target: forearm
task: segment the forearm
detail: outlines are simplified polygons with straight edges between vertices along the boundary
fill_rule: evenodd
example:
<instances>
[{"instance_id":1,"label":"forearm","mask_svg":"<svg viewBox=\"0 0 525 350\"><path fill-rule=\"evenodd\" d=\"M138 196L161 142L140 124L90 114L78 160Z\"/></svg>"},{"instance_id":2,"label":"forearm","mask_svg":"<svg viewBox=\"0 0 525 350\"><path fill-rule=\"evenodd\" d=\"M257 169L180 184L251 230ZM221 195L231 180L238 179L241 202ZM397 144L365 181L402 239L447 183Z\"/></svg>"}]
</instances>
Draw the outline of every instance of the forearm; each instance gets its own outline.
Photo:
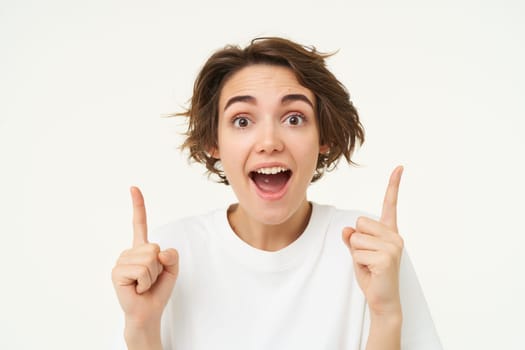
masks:
<instances>
[{"instance_id":1,"label":"forearm","mask_svg":"<svg viewBox=\"0 0 525 350\"><path fill-rule=\"evenodd\" d=\"M401 346L401 338L402 312L397 312L399 313L384 315L371 315L371 322L368 340L366 350L400 350Z\"/></svg>"},{"instance_id":2,"label":"forearm","mask_svg":"<svg viewBox=\"0 0 525 350\"><path fill-rule=\"evenodd\" d=\"M126 322L126 326L124 331L124 335L128 350L162 350L162 346L160 332L160 324L149 325L146 327L136 325L130 322Z\"/></svg>"}]
</instances>

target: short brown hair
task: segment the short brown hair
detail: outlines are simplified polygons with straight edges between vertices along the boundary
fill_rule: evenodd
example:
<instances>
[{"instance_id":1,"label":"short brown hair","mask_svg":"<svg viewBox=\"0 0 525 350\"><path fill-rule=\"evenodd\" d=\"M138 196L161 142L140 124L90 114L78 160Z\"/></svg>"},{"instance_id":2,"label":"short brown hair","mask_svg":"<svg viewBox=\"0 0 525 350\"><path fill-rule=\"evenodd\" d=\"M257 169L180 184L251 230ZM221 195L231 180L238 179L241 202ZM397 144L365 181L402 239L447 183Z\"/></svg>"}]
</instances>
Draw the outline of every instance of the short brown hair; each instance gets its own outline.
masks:
<instances>
[{"instance_id":1,"label":"short brown hair","mask_svg":"<svg viewBox=\"0 0 525 350\"><path fill-rule=\"evenodd\" d=\"M364 131L357 112L351 101L347 90L326 67L325 59L333 54L320 53L313 47L307 47L283 38L270 37L268 38L256 38L244 49L237 46L229 45L215 52L207 61L198 75L193 88L193 95L187 110L177 114L189 117L189 122L186 134L187 138L180 148L189 150L189 159L205 164L209 173L218 175L220 182L228 184L225 174L217 166L218 159L211 157L208 151L218 147L218 110L220 93L226 81L236 72L247 66L255 64L268 64L288 67L294 72L300 84L312 91L316 98L316 117L318 122L320 144L330 146L328 153L319 155L315 172L312 182L320 178L326 170L334 169L342 155L351 164L356 164L350 159L357 142L361 145L364 141Z\"/></svg>"}]
</instances>

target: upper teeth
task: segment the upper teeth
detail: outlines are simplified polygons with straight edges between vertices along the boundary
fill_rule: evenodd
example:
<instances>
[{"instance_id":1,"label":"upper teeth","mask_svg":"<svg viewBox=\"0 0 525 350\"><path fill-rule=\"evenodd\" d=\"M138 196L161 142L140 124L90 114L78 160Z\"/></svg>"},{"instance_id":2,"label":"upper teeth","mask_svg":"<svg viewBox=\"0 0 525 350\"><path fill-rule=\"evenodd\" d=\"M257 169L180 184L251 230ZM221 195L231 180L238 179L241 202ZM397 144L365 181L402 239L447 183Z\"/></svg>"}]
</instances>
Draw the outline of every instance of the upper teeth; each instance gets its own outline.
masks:
<instances>
[{"instance_id":1,"label":"upper teeth","mask_svg":"<svg viewBox=\"0 0 525 350\"><path fill-rule=\"evenodd\" d=\"M261 168L256 170L257 173L264 174L278 174L276 173L287 171L287 169L282 167L271 167L267 168Z\"/></svg>"}]
</instances>

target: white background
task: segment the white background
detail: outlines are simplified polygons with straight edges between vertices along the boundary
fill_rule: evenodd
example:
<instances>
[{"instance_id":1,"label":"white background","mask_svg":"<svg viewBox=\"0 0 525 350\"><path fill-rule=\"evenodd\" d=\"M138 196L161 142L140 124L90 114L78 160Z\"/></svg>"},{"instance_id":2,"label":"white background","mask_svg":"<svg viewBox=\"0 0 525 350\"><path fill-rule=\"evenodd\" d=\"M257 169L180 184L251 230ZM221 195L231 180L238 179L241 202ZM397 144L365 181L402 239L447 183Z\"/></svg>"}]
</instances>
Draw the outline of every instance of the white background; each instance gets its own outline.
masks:
<instances>
[{"instance_id":1,"label":"white background","mask_svg":"<svg viewBox=\"0 0 525 350\"><path fill-rule=\"evenodd\" d=\"M1 1L0 6L0 349L103 349L111 346L121 314L110 280L110 271L121 250L132 244L129 186L140 185L146 198L150 226L155 227L172 219L205 211L235 200L229 188L207 180L202 166L186 164L186 156L177 150L183 125L180 119L160 117L181 110L191 95L193 81L204 60L215 50L229 43L245 45L255 36L281 35L324 51L340 50L328 63L335 74L347 86L362 117L367 139L357 154L358 168L341 163L339 169L310 187L310 200L379 213L388 175L397 163L405 165L399 204L400 226L445 349L523 349L525 303L523 211L524 207L525 55L525 5L520 1L298 1L219 2L133 1Z\"/></svg>"}]
</instances>

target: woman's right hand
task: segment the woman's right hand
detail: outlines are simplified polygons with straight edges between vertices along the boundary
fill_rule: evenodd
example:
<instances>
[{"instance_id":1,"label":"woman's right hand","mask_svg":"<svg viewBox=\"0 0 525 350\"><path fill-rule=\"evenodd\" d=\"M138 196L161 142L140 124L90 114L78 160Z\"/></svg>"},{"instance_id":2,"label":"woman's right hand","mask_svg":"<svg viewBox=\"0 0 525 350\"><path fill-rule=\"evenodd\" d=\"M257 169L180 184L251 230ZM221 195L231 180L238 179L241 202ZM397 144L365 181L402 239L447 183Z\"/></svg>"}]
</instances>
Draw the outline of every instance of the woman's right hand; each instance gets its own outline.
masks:
<instances>
[{"instance_id":1,"label":"woman's right hand","mask_svg":"<svg viewBox=\"0 0 525 350\"><path fill-rule=\"evenodd\" d=\"M112 272L112 280L121 306L125 314L126 325L125 336L129 346L133 343L137 344L146 342L155 347L152 343L160 343L160 318L174 287L178 273L178 252L172 248L162 251L157 244L148 242L146 213L143 196L137 186L130 189L133 206L133 247L122 252Z\"/></svg>"}]
</instances>

